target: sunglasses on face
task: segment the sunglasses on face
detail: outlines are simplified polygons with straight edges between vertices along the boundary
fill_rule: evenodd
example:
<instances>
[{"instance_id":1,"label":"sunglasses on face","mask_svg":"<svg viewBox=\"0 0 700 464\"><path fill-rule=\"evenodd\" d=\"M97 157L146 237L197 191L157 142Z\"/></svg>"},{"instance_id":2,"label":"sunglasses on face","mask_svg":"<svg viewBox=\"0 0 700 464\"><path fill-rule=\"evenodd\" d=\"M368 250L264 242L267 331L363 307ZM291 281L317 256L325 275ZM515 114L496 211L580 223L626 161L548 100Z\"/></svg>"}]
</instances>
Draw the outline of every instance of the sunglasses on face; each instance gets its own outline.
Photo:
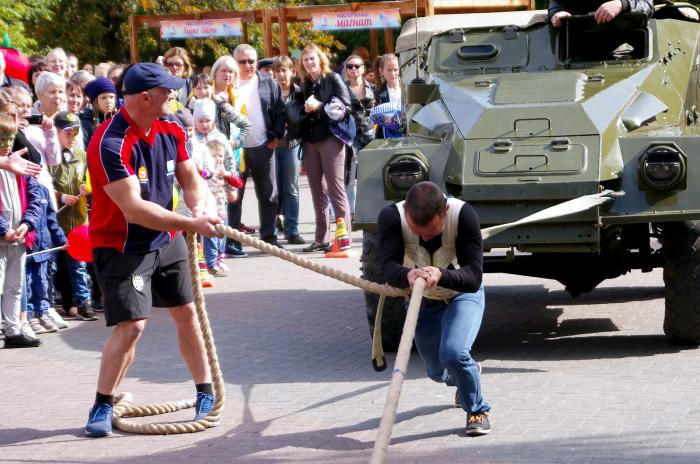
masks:
<instances>
[{"instance_id":1,"label":"sunglasses on face","mask_svg":"<svg viewBox=\"0 0 700 464\"><path fill-rule=\"evenodd\" d=\"M251 59L243 59L241 60L237 60L237 61L239 65L243 65L247 64L250 65L254 65L256 61L257 60Z\"/></svg>"},{"instance_id":2,"label":"sunglasses on face","mask_svg":"<svg viewBox=\"0 0 700 464\"><path fill-rule=\"evenodd\" d=\"M184 63L176 62L166 62L166 66L170 67L179 68L183 67L184 65Z\"/></svg>"},{"instance_id":3,"label":"sunglasses on face","mask_svg":"<svg viewBox=\"0 0 700 464\"><path fill-rule=\"evenodd\" d=\"M346 65L347 69L359 69L364 65L362 64L351 64L349 63Z\"/></svg>"}]
</instances>

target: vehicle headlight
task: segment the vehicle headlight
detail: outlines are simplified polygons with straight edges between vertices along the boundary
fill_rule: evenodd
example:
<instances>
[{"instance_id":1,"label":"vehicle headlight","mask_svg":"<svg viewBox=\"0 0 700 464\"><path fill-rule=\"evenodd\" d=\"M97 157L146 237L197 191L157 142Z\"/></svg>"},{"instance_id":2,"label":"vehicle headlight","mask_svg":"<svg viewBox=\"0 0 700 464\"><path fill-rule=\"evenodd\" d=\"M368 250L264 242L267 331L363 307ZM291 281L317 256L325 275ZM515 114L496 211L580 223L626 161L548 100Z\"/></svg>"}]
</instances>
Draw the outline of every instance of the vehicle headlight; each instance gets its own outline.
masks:
<instances>
[{"instance_id":1,"label":"vehicle headlight","mask_svg":"<svg viewBox=\"0 0 700 464\"><path fill-rule=\"evenodd\" d=\"M387 199L403 199L410 188L418 182L429 180L429 176L427 162L418 154L413 153L411 154L397 154L390 160L384 168L384 173L385 195Z\"/></svg>"},{"instance_id":2,"label":"vehicle headlight","mask_svg":"<svg viewBox=\"0 0 700 464\"><path fill-rule=\"evenodd\" d=\"M664 191L668 190L685 188L686 166L686 158L678 148L673 145L658 145L650 148L640 157L638 169L639 169L639 174L644 184L651 189Z\"/></svg>"}]
</instances>

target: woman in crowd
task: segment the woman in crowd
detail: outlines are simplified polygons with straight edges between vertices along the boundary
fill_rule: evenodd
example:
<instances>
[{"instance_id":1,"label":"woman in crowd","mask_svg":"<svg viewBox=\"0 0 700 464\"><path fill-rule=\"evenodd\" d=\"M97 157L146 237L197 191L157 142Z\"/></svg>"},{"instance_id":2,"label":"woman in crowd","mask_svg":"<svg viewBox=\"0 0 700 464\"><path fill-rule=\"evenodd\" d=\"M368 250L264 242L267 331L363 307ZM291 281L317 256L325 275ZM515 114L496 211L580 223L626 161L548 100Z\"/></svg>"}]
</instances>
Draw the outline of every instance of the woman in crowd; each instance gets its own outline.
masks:
<instances>
[{"instance_id":1,"label":"woman in crowd","mask_svg":"<svg viewBox=\"0 0 700 464\"><path fill-rule=\"evenodd\" d=\"M306 252L327 251L331 248L328 239L328 194L337 218L344 218L349 233L351 218L344 180L345 144L332 133L329 126L330 121L324 109L334 96L349 112L351 103L348 89L340 76L330 70L328 57L315 45L309 45L303 49L299 71L302 82L301 86L305 117L302 130L304 164L312 196L316 223L314 243L303 249Z\"/></svg>"},{"instance_id":2,"label":"woman in crowd","mask_svg":"<svg viewBox=\"0 0 700 464\"><path fill-rule=\"evenodd\" d=\"M378 84L376 90L377 99L376 104L390 103L395 108L397 112L402 113L402 93L399 66L398 57L393 54L385 54L380 57L378 61ZM393 127L388 127L380 124L380 129L377 134L377 138L384 138L401 137L401 131ZM403 124L403 116L396 117L400 120L399 126Z\"/></svg>"},{"instance_id":3,"label":"woman in crowd","mask_svg":"<svg viewBox=\"0 0 700 464\"><path fill-rule=\"evenodd\" d=\"M36 97L35 86L36 80L42 72L49 71L49 67L45 61L40 60L31 63L27 73L27 80L29 84L31 91L31 95L32 101L36 101Z\"/></svg>"},{"instance_id":4,"label":"woman in crowd","mask_svg":"<svg viewBox=\"0 0 700 464\"><path fill-rule=\"evenodd\" d=\"M50 71L66 79L69 77L68 72L68 60L67 56L65 52L62 48L54 48L47 54L46 59Z\"/></svg>"},{"instance_id":5,"label":"woman in crowd","mask_svg":"<svg viewBox=\"0 0 700 464\"><path fill-rule=\"evenodd\" d=\"M35 89L38 99L33 108L35 114L42 114L47 118L52 119L55 114L64 109L66 102L66 80L62 77L52 72L44 72L39 75L36 81Z\"/></svg>"},{"instance_id":6,"label":"woman in crowd","mask_svg":"<svg viewBox=\"0 0 700 464\"><path fill-rule=\"evenodd\" d=\"M116 85L125 69L126 65L117 63L111 66L107 72L107 78L109 79Z\"/></svg>"},{"instance_id":7,"label":"woman in crowd","mask_svg":"<svg viewBox=\"0 0 700 464\"><path fill-rule=\"evenodd\" d=\"M214 98L216 101L223 102L236 106L235 85L239 74L237 64L231 55L224 55L216 60L211 70L210 76L214 85Z\"/></svg>"},{"instance_id":8,"label":"woman in crowd","mask_svg":"<svg viewBox=\"0 0 700 464\"><path fill-rule=\"evenodd\" d=\"M82 86L75 80L71 78L66 83L66 101L67 99L66 110L72 113L79 114L84 110L87 100Z\"/></svg>"},{"instance_id":9,"label":"woman in crowd","mask_svg":"<svg viewBox=\"0 0 700 464\"><path fill-rule=\"evenodd\" d=\"M351 161L347 178L346 189L352 217L354 216L355 204L355 185L357 166L357 152L375 138L374 124L369 120L369 112L376 102L372 86L365 78L365 62L359 55L352 55L346 60L344 77L350 91L352 112L355 119L357 132L353 145L354 152Z\"/></svg>"},{"instance_id":10,"label":"woman in crowd","mask_svg":"<svg viewBox=\"0 0 700 464\"><path fill-rule=\"evenodd\" d=\"M306 244L305 240L299 235L298 225L299 215L299 199L298 180L300 164L299 155L299 139L289 139L289 132L286 132L275 150L277 166L278 203L284 217L283 224L285 238L291 244ZM280 86L282 97L285 103L302 99L300 88L292 81L295 74L293 61L287 56L279 56L274 59L272 66L273 76Z\"/></svg>"},{"instance_id":11,"label":"woman in crowd","mask_svg":"<svg viewBox=\"0 0 700 464\"><path fill-rule=\"evenodd\" d=\"M192 77L193 71L191 61L187 52L184 48L178 47L173 47L166 51L164 55L164 65L174 76L182 78L186 81L184 85L178 92L177 99L182 105L187 105L192 89Z\"/></svg>"}]
</instances>

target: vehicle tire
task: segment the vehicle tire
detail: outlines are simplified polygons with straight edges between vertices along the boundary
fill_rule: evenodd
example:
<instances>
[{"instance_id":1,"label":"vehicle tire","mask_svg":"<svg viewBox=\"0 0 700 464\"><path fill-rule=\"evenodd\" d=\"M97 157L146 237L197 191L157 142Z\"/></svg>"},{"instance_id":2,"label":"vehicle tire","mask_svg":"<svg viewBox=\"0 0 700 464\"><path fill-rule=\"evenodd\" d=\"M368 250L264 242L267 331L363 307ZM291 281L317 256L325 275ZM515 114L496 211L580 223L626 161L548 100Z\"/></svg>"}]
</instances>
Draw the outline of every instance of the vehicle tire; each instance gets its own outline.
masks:
<instances>
[{"instance_id":1,"label":"vehicle tire","mask_svg":"<svg viewBox=\"0 0 700 464\"><path fill-rule=\"evenodd\" d=\"M397 350L401 336L406 314L405 298L398 298L386 297L382 314L382 345L384 350L388 352ZM361 258L361 269L363 279L383 284L377 232L365 230L363 234L363 252ZM379 295L365 291L365 298L370 335L372 337Z\"/></svg>"},{"instance_id":2,"label":"vehicle tire","mask_svg":"<svg viewBox=\"0 0 700 464\"><path fill-rule=\"evenodd\" d=\"M665 317L663 329L669 341L675 344L690 345L696 345L700 344L700 285L700 228L700 221L688 221L665 224L662 237L663 253L663 274L665 286Z\"/></svg>"}]
</instances>

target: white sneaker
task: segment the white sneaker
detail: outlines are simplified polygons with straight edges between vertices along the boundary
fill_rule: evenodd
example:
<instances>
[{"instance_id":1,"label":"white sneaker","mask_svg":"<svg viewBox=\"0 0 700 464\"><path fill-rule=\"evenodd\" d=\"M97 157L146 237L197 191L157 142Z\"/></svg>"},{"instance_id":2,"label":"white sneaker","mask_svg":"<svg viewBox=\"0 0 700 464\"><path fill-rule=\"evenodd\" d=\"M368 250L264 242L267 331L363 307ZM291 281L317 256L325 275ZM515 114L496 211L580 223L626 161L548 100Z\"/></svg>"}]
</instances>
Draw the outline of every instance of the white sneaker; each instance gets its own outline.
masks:
<instances>
[{"instance_id":1,"label":"white sneaker","mask_svg":"<svg viewBox=\"0 0 700 464\"><path fill-rule=\"evenodd\" d=\"M36 334L28 322L25 321L20 324L20 332L30 338L36 338Z\"/></svg>"},{"instance_id":2,"label":"white sneaker","mask_svg":"<svg viewBox=\"0 0 700 464\"><path fill-rule=\"evenodd\" d=\"M29 326L34 333L35 334L40 334L45 333L48 331L43 326L38 318L31 318L28 322Z\"/></svg>"},{"instance_id":3,"label":"white sneaker","mask_svg":"<svg viewBox=\"0 0 700 464\"><path fill-rule=\"evenodd\" d=\"M40 324L44 328L47 333L52 333L58 331L58 327L57 326L52 319L48 314L43 314L39 319Z\"/></svg>"},{"instance_id":4,"label":"white sneaker","mask_svg":"<svg viewBox=\"0 0 700 464\"><path fill-rule=\"evenodd\" d=\"M69 327L69 324L56 312L55 308L49 306L48 310L48 314L49 318L53 321L54 325L59 329L65 329Z\"/></svg>"}]
</instances>

